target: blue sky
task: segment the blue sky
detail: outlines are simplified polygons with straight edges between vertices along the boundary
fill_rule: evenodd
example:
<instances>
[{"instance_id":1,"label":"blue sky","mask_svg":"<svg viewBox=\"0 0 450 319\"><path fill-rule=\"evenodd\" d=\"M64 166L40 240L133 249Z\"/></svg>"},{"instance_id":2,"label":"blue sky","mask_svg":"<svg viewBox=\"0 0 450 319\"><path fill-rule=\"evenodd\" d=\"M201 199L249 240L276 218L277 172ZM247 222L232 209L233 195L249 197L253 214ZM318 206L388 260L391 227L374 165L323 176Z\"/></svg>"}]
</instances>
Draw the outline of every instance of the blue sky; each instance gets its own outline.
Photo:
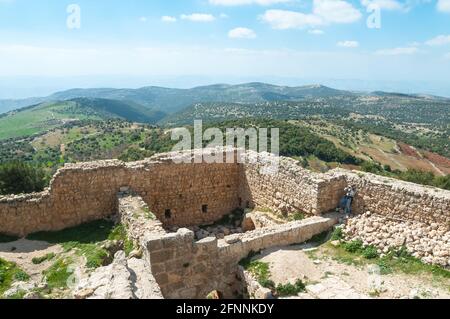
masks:
<instances>
[{"instance_id":1,"label":"blue sky","mask_svg":"<svg viewBox=\"0 0 450 319\"><path fill-rule=\"evenodd\" d=\"M70 0L0 0L0 97L8 88L32 86L39 78L48 89L69 86L127 86L127 77L131 86L161 84L157 79L168 79L165 84L187 86L209 81L226 82L249 80L271 80L294 85L297 78L306 82L330 79L351 81L425 83L424 87L431 88L448 81L450 72L450 0L169 0ZM76 4L80 11L80 28L68 28L67 20L77 23L77 12L67 10L70 4ZM366 21L379 11L381 16L380 28L369 28ZM171 80L185 77L186 82ZM58 85L50 80L57 79Z\"/></svg>"}]
</instances>

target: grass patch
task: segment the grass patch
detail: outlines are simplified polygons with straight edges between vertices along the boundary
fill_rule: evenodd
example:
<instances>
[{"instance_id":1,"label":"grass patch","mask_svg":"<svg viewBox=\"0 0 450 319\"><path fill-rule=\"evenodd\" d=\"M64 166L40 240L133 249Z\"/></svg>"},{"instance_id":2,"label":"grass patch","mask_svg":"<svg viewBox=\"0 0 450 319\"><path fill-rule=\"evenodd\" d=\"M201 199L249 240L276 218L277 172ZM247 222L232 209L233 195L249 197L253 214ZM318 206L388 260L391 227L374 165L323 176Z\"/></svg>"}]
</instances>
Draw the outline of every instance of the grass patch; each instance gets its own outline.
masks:
<instances>
[{"instance_id":1,"label":"grass patch","mask_svg":"<svg viewBox=\"0 0 450 319\"><path fill-rule=\"evenodd\" d=\"M18 268L16 264L5 260L0 258L0 296L9 289L14 281L25 281L29 280L29 275L19 268Z\"/></svg>"},{"instance_id":2,"label":"grass patch","mask_svg":"<svg viewBox=\"0 0 450 319\"><path fill-rule=\"evenodd\" d=\"M264 287L271 289L275 289L275 283L270 279L270 275L269 264L264 262L258 261L250 261L253 256L249 256L243 259L239 264L244 267L244 269L248 271L253 275L254 275L259 284Z\"/></svg>"},{"instance_id":3,"label":"grass patch","mask_svg":"<svg viewBox=\"0 0 450 319\"><path fill-rule=\"evenodd\" d=\"M15 241L19 239L19 237L12 236L1 234L0 235L0 243L7 243Z\"/></svg>"},{"instance_id":4,"label":"grass patch","mask_svg":"<svg viewBox=\"0 0 450 319\"><path fill-rule=\"evenodd\" d=\"M284 297L285 296L293 296L297 295L301 292L305 292L306 286L302 281L303 280L298 279L294 284L289 283L285 284L278 284L276 288L276 292L278 296Z\"/></svg>"},{"instance_id":5,"label":"grass patch","mask_svg":"<svg viewBox=\"0 0 450 319\"><path fill-rule=\"evenodd\" d=\"M406 248L402 247L401 249L395 250L390 250L386 255L381 258L377 259L377 264L380 268L382 274L386 274L391 273L396 271L400 271L406 274L416 274L427 273L431 274L434 278L441 279L450 279L450 271L436 265L427 264L423 263L420 259L416 258L408 253Z\"/></svg>"},{"instance_id":6,"label":"grass patch","mask_svg":"<svg viewBox=\"0 0 450 319\"><path fill-rule=\"evenodd\" d=\"M40 264L46 261L48 261L52 259L56 256L55 253L49 253L45 255L40 257L35 257L32 259L32 263L36 265Z\"/></svg>"},{"instance_id":7,"label":"grass patch","mask_svg":"<svg viewBox=\"0 0 450 319\"><path fill-rule=\"evenodd\" d=\"M69 269L69 264L70 266L71 260L69 259L59 259L51 266L43 272L46 278L48 287L51 290L57 288L67 288L68 280L72 273Z\"/></svg>"},{"instance_id":8,"label":"grass patch","mask_svg":"<svg viewBox=\"0 0 450 319\"><path fill-rule=\"evenodd\" d=\"M78 226L59 231L53 232L40 232L32 234L27 236L27 239L32 240L37 240L55 244L61 244L73 242L90 244L88 243L95 243L103 241L107 239L111 232L114 227L114 223L112 221L102 220L96 220L98 221L91 222Z\"/></svg>"},{"instance_id":9,"label":"grass patch","mask_svg":"<svg viewBox=\"0 0 450 319\"><path fill-rule=\"evenodd\" d=\"M343 229L340 227L338 227L332 232L330 240L332 241L341 240L345 237L344 236Z\"/></svg>"},{"instance_id":10,"label":"grass patch","mask_svg":"<svg viewBox=\"0 0 450 319\"><path fill-rule=\"evenodd\" d=\"M76 254L86 257L86 267L91 268L97 268L103 265L105 258L108 257L108 253L105 249L101 248L98 244L111 238L116 232L117 226L111 221L103 220L99 220L78 226L55 232L41 232L29 235L26 239L44 241L55 244L61 244L65 252L72 250L76 250Z\"/></svg>"},{"instance_id":11,"label":"grass patch","mask_svg":"<svg viewBox=\"0 0 450 319\"><path fill-rule=\"evenodd\" d=\"M241 260L240 259L239 265L246 269L248 268L251 262L253 257L259 254L259 252L254 252L256 251L251 250L247 256Z\"/></svg>"},{"instance_id":12,"label":"grass patch","mask_svg":"<svg viewBox=\"0 0 450 319\"><path fill-rule=\"evenodd\" d=\"M343 243L340 247L336 247L327 244L325 248L325 254L330 254L334 260L346 264L359 266L369 264L377 264L380 268L381 274L388 274L398 272L415 275L426 274L432 275L434 279L441 280L445 280L450 279L450 271L439 266L424 263L419 259L411 255L404 246L399 249L392 249L381 258L378 254L375 247L371 245L364 247L363 246L361 241L356 240L351 242Z\"/></svg>"},{"instance_id":13,"label":"grass patch","mask_svg":"<svg viewBox=\"0 0 450 319\"><path fill-rule=\"evenodd\" d=\"M352 241L343 243L342 247L348 252L353 253L359 253L362 251L363 247L363 242L360 240L354 240Z\"/></svg>"},{"instance_id":14,"label":"grass patch","mask_svg":"<svg viewBox=\"0 0 450 319\"><path fill-rule=\"evenodd\" d=\"M114 227L111 231L108 237L109 240L114 240L123 241L124 249L124 251L127 257L134 249L135 249L133 241L128 238L126 229L124 225L123 224L119 224Z\"/></svg>"},{"instance_id":15,"label":"grass patch","mask_svg":"<svg viewBox=\"0 0 450 319\"><path fill-rule=\"evenodd\" d=\"M291 220L295 221L299 221L305 219L305 214L300 212L296 212L296 214L295 212L291 218Z\"/></svg>"},{"instance_id":16,"label":"grass patch","mask_svg":"<svg viewBox=\"0 0 450 319\"><path fill-rule=\"evenodd\" d=\"M149 208L145 207L144 209L143 207L143 210L145 218L151 220L155 220L156 218L156 217L153 212L151 212Z\"/></svg>"}]
</instances>

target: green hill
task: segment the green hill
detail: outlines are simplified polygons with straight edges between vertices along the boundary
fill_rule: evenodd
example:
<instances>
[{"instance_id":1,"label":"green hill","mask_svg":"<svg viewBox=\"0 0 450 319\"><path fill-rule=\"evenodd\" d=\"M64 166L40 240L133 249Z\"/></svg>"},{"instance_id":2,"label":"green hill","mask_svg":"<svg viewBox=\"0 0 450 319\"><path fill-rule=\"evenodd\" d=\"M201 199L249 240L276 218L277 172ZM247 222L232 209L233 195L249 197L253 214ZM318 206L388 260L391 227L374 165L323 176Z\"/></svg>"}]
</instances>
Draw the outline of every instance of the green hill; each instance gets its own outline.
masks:
<instances>
[{"instance_id":1,"label":"green hill","mask_svg":"<svg viewBox=\"0 0 450 319\"><path fill-rule=\"evenodd\" d=\"M73 100L58 102L48 102L28 107L15 111L4 114L0 117L0 139L29 136L38 133L44 132L72 121L89 119L94 120L103 120L116 118L131 121L146 123L154 123L164 117L165 113L150 110L134 102L99 99L78 98Z\"/></svg>"},{"instance_id":2,"label":"green hill","mask_svg":"<svg viewBox=\"0 0 450 319\"><path fill-rule=\"evenodd\" d=\"M249 83L245 84L234 85L220 84L197 87L190 89L179 89L156 87L152 86L135 89L121 89L103 88L81 89L73 89L56 93L48 97L29 100L0 100L0 112L4 112L12 109L12 107L22 107L32 104L29 102L40 103L44 101L58 101L71 100L77 98L98 98L130 102L131 101L147 108L161 111L165 113L175 113L195 103L220 102L245 103L255 103L277 101L297 101L314 98L336 96L351 96L353 93L337 90L319 85L315 85L295 87L279 86L262 83Z\"/></svg>"}]
</instances>

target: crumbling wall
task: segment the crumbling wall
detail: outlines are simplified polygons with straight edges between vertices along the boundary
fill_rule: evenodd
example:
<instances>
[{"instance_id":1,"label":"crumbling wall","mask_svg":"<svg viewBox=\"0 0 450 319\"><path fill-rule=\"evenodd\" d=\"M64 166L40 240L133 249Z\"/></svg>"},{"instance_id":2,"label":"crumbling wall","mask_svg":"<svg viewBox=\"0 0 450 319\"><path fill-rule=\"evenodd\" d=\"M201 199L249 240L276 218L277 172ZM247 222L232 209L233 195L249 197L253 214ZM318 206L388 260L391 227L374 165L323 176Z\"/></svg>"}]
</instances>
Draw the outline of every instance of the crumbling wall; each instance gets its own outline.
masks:
<instances>
[{"instance_id":1,"label":"crumbling wall","mask_svg":"<svg viewBox=\"0 0 450 319\"><path fill-rule=\"evenodd\" d=\"M256 230L241 234L230 235L221 240L209 237L194 243L194 233L187 229L181 229L176 233L172 233L161 236L151 234L144 240L145 254L151 266L151 270L165 298L205 298L210 291L218 290L227 298L235 297L242 293L242 285L239 281L238 270L238 262L252 251L256 252L270 247L281 246L297 243L301 243L324 231L328 230L338 221L334 218L314 217L305 220Z\"/></svg>"},{"instance_id":2,"label":"crumbling wall","mask_svg":"<svg viewBox=\"0 0 450 319\"><path fill-rule=\"evenodd\" d=\"M240 192L244 201L246 206L268 208L274 211L286 214L294 212L303 212L311 214L318 214L322 213L318 204L319 184L321 182L319 174L315 174L301 167L295 160L281 157L278 163L272 154L258 154L250 151L243 166L240 184Z\"/></svg>"},{"instance_id":3,"label":"crumbling wall","mask_svg":"<svg viewBox=\"0 0 450 319\"><path fill-rule=\"evenodd\" d=\"M436 223L450 227L450 191L411 183L367 173L360 173L350 172L343 170L336 170L332 175L344 177L348 185L354 185L357 191L353 207L354 211L360 214L369 211L376 214L404 221L417 221L429 224Z\"/></svg>"},{"instance_id":4,"label":"crumbling wall","mask_svg":"<svg viewBox=\"0 0 450 319\"><path fill-rule=\"evenodd\" d=\"M369 174L358 173L337 169L325 174L313 173L301 167L295 160L282 157L278 159L273 155L266 153L245 152L245 163L192 163L176 164L174 153L161 154L146 160L127 164L116 160L66 165L55 174L48 190L37 194L0 197L0 233L23 235L38 231L58 230L111 215L117 211L117 192L124 187L129 187L141 196L158 219L166 226L189 226L214 222L238 207L264 207L287 214L297 212L318 215L336 208L347 184L354 184L358 191L354 204L354 211L360 213L367 211L396 218L449 225L450 221L450 192Z\"/></svg>"},{"instance_id":5,"label":"crumbling wall","mask_svg":"<svg viewBox=\"0 0 450 319\"><path fill-rule=\"evenodd\" d=\"M74 164L67 165L56 173L47 190L41 193L0 197L0 233L23 236L38 231L53 231L62 229L109 216L117 211L117 193L121 188L129 187L142 197L156 216L166 226L176 225L181 226L188 226L213 222L219 219L239 206L238 196L239 166L235 164L217 164L209 165L202 163L175 164L171 159L160 155L144 161L126 164L116 160Z\"/></svg>"}]
</instances>

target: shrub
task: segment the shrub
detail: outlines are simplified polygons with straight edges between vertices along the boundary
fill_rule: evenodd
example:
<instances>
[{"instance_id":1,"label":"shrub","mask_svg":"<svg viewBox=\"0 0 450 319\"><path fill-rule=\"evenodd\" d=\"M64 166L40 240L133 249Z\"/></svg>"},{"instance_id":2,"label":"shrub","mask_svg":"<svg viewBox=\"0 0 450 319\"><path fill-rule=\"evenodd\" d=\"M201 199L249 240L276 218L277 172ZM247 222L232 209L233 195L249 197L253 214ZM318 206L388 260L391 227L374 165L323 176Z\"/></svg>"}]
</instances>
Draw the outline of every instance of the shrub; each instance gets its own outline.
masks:
<instances>
[{"instance_id":1,"label":"shrub","mask_svg":"<svg viewBox=\"0 0 450 319\"><path fill-rule=\"evenodd\" d=\"M69 277L70 277L71 273L69 270L69 266L70 260L59 259L50 267L43 273L46 277L47 283L50 289L57 288L63 288L67 287Z\"/></svg>"},{"instance_id":2,"label":"shrub","mask_svg":"<svg viewBox=\"0 0 450 319\"><path fill-rule=\"evenodd\" d=\"M298 293L305 291L306 286L305 285L299 278L295 283L294 285L290 283L284 284L279 284L276 288L276 293L280 296L289 296L298 295Z\"/></svg>"},{"instance_id":3,"label":"shrub","mask_svg":"<svg viewBox=\"0 0 450 319\"><path fill-rule=\"evenodd\" d=\"M337 227L333 232L331 236L331 240L333 241L338 240L342 240L344 236L343 231L341 227Z\"/></svg>"},{"instance_id":4,"label":"shrub","mask_svg":"<svg viewBox=\"0 0 450 319\"><path fill-rule=\"evenodd\" d=\"M296 212L295 214L294 212L292 219L295 221L297 221L305 219L305 215L304 214L300 212Z\"/></svg>"},{"instance_id":5,"label":"shrub","mask_svg":"<svg viewBox=\"0 0 450 319\"><path fill-rule=\"evenodd\" d=\"M364 248L362 252L363 257L364 257L367 259L373 259L378 257L379 255L376 248L372 245L369 245Z\"/></svg>"},{"instance_id":6,"label":"shrub","mask_svg":"<svg viewBox=\"0 0 450 319\"><path fill-rule=\"evenodd\" d=\"M56 256L55 255L54 253L49 253L45 255L40 257L35 257L32 259L32 263L36 265L52 259Z\"/></svg>"},{"instance_id":7,"label":"shrub","mask_svg":"<svg viewBox=\"0 0 450 319\"><path fill-rule=\"evenodd\" d=\"M354 240L343 244L344 249L348 252L353 253L361 252L363 247L363 242L360 240Z\"/></svg>"},{"instance_id":8,"label":"shrub","mask_svg":"<svg viewBox=\"0 0 450 319\"><path fill-rule=\"evenodd\" d=\"M11 162L0 165L0 194L10 194L29 193L42 191L46 185L48 180L43 169L34 167L30 165L20 162Z\"/></svg>"}]
</instances>

